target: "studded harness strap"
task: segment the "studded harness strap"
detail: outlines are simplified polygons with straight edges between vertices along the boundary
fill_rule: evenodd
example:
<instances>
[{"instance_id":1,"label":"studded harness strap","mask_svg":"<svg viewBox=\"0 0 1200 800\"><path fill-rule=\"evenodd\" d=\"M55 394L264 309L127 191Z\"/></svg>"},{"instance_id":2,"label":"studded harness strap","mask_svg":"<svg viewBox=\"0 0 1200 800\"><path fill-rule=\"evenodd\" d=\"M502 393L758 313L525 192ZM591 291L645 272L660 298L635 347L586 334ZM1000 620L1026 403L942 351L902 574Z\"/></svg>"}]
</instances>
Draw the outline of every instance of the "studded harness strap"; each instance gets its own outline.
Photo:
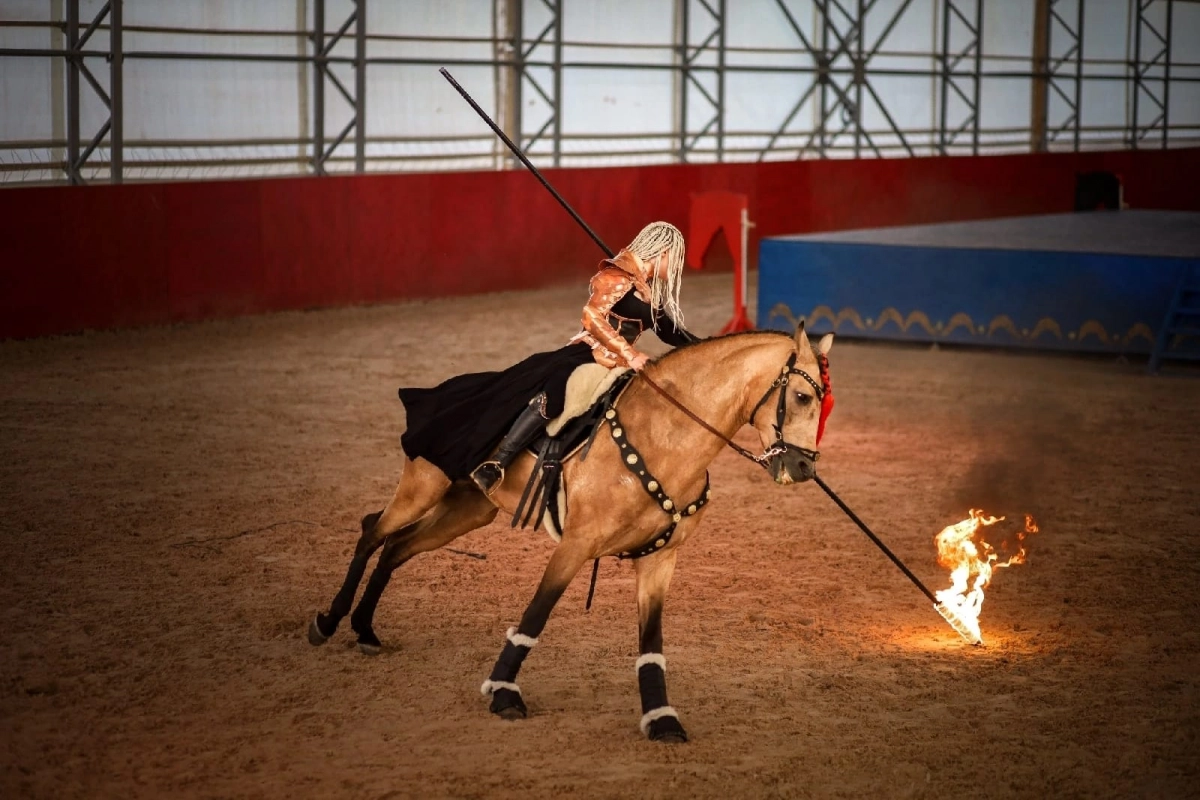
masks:
<instances>
[{"instance_id":1,"label":"studded harness strap","mask_svg":"<svg viewBox=\"0 0 1200 800\"><path fill-rule=\"evenodd\" d=\"M605 413L605 419L609 426L613 440L619 447L624 465L641 483L644 489L664 512L671 516L671 521L667 528L642 547L618 555L618 559L637 559L662 549L669 543L678 524L683 518L694 515L707 503L711 496L708 474L706 470L706 484L699 498L685 508L681 507L664 492L659 482L647 468L643 456L629 441L615 408L610 407Z\"/></svg>"}]
</instances>

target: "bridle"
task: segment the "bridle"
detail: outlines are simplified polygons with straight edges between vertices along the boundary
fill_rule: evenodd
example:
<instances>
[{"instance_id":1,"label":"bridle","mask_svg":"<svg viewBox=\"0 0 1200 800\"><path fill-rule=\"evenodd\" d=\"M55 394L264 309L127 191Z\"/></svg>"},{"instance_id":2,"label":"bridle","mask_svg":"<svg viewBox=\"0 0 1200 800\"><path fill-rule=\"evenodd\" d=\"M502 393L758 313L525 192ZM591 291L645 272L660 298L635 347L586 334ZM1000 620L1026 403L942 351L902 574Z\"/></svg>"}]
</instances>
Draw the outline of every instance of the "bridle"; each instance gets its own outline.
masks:
<instances>
[{"instance_id":1,"label":"bridle","mask_svg":"<svg viewBox=\"0 0 1200 800\"><path fill-rule=\"evenodd\" d=\"M811 385L819 403L824 401L825 389L803 370L795 367L796 354L794 352L782 369L780 374L771 385L755 407L748 422L753 426L756 415L775 389L779 390L776 412L776 419L773 425L776 435L776 441L755 460L762 459L759 463L766 467L770 458L787 452L789 448L797 451L815 463L820 457L819 451L801 447L784 441L782 428L786 413L786 405L787 387L792 375L799 375Z\"/></svg>"},{"instance_id":2,"label":"bridle","mask_svg":"<svg viewBox=\"0 0 1200 800\"><path fill-rule=\"evenodd\" d=\"M822 408L821 429L827 412L826 398L833 399L828 393L828 372L824 356L819 357L823 385L815 380L805 371L795 367L797 354L793 352L779 374L755 406L749 420L752 426L757 413L775 391L779 390L774 427L777 439L761 454L757 455L737 444L702 419L656 384L643 370L638 376L668 401L679 409L695 422L720 439L740 455L768 470L772 459L791 450L798 452L813 462L819 459L820 452L788 443L783 438L783 425L786 414L786 389L793 375L799 375L811 385Z\"/></svg>"}]
</instances>

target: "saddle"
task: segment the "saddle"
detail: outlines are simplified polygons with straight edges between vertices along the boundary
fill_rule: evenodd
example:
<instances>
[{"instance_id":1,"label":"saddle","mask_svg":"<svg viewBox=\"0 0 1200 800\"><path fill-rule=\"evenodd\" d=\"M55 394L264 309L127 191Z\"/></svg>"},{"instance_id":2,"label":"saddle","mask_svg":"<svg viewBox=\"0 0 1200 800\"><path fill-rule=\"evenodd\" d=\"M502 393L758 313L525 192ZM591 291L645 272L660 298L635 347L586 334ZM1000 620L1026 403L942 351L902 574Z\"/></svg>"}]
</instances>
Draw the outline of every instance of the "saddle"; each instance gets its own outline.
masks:
<instances>
[{"instance_id":1,"label":"saddle","mask_svg":"<svg viewBox=\"0 0 1200 800\"><path fill-rule=\"evenodd\" d=\"M511 528L544 527L555 541L560 541L567 509L567 500L562 478L563 463L578 454L582 461L586 458L595 437L605 421L604 413L616 401L635 373L627 368L609 369L598 364L586 364L576 369L568 379L564 412L548 423L544 433L530 444L529 451L537 459L511 521Z\"/></svg>"}]
</instances>

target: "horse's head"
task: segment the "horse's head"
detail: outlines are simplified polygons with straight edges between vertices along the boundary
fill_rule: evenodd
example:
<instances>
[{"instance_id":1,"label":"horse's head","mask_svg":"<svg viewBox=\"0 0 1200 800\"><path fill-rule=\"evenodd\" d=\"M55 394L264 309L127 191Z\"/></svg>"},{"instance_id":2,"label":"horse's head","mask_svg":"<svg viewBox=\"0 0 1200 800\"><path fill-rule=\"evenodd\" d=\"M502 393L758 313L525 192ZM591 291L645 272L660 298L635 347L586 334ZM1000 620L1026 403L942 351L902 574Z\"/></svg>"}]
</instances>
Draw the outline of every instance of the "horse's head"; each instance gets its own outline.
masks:
<instances>
[{"instance_id":1,"label":"horse's head","mask_svg":"<svg viewBox=\"0 0 1200 800\"><path fill-rule=\"evenodd\" d=\"M776 482L782 484L808 481L816 475L817 448L824 425L824 419L832 405L825 358L832 346L833 334L825 334L815 346L810 343L801 320L795 334L795 354L780 369L780 373L754 410L749 422L758 432L768 459L765 465Z\"/></svg>"}]
</instances>

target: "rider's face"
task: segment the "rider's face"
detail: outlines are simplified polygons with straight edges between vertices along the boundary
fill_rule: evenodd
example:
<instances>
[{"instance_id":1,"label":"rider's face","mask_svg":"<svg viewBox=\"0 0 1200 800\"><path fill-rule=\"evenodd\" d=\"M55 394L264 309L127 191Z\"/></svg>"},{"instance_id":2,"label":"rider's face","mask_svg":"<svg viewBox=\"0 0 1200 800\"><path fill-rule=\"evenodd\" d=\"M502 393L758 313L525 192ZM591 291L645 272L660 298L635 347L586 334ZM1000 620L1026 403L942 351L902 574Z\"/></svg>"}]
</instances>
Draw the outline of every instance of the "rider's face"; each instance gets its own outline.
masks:
<instances>
[{"instance_id":1,"label":"rider's face","mask_svg":"<svg viewBox=\"0 0 1200 800\"><path fill-rule=\"evenodd\" d=\"M660 280L665 280L668 278L669 260L665 251L663 251L649 260L650 273Z\"/></svg>"}]
</instances>

